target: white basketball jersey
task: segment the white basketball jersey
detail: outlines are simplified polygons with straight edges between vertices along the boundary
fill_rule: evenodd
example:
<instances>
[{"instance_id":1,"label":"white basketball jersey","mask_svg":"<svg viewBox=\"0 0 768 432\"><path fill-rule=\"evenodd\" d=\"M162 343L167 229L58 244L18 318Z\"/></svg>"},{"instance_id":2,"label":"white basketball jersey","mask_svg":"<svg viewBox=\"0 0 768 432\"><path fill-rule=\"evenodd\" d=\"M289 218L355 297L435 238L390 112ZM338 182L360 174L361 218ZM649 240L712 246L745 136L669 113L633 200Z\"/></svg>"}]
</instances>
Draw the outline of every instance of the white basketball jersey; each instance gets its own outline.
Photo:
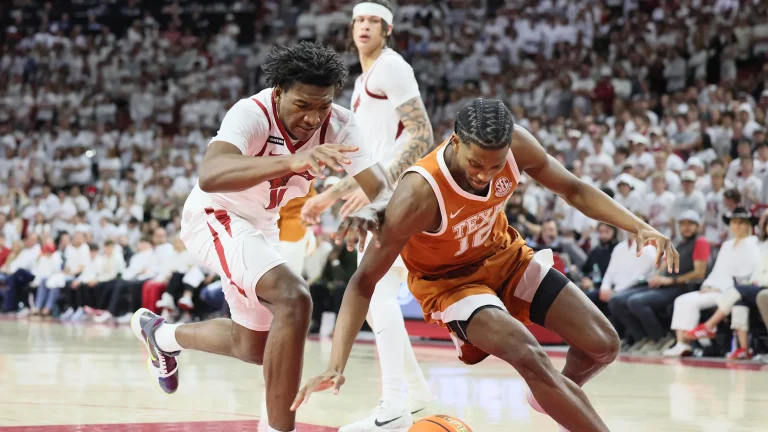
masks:
<instances>
[{"instance_id":1,"label":"white basketball jersey","mask_svg":"<svg viewBox=\"0 0 768 432\"><path fill-rule=\"evenodd\" d=\"M273 89L269 87L251 98L239 100L227 113L217 134L210 142L221 141L230 143L239 148L244 155L255 157L265 157L284 156L309 150L324 143L333 143L351 145L359 147L357 152L346 154L352 163L344 166L348 174L353 176L375 164L376 158L362 137L360 130L349 111L334 104L330 113L320 128L308 140L296 142L289 136L278 116L273 96ZM290 200L307 194L314 176L306 171L302 173L291 173L282 177L269 180L243 191L220 193L206 193L196 185L185 203L185 207L206 208L213 206L227 210L249 221L258 229L274 229L279 215L279 209Z\"/></svg>"},{"instance_id":2,"label":"white basketball jersey","mask_svg":"<svg viewBox=\"0 0 768 432\"><path fill-rule=\"evenodd\" d=\"M369 70L356 80L351 105L356 120L365 134L364 138L384 168L387 169L394 160L401 146L407 141L408 137L397 112L396 108L411 99L420 95L419 89L411 66L397 53L391 49L385 48L382 53Z\"/></svg>"}]
</instances>

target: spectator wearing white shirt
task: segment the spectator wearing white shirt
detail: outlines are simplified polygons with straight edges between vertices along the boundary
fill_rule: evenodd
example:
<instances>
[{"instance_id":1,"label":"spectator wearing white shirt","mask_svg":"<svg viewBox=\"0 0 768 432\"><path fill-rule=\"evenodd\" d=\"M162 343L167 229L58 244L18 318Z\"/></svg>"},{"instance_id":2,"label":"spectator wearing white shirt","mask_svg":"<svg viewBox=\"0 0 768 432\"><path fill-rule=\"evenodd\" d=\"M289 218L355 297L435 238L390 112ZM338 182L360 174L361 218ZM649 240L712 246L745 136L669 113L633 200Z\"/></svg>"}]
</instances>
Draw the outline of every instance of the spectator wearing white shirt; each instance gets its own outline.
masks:
<instances>
[{"instance_id":1,"label":"spectator wearing white shirt","mask_svg":"<svg viewBox=\"0 0 768 432\"><path fill-rule=\"evenodd\" d=\"M19 296L22 292L34 278L32 271L41 250L38 241L38 236L33 233L28 233L23 241L23 248L15 258L8 265L7 270L4 274L7 289L3 295L4 299L2 313L13 313L17 312L19 301Z\"/></svg>"},{"instance_id":2,"label":"spectator wearing white shirt","mask_svg":"<svg viewBox=\"0 0 768 432\"><path fill-rule=\"evenodd\" d=\"M665 177L663 172L656 172L650 178L652 185L652 192L647 195L643 203L643 209L642 213L648 218L650 225L666 236L672 238L674 233L673 220L671 212L676 198L674 194L667 189Z\"/></svg>"},{"instance_id":3,"label":"spectator wearing white shirt","mask_svg":"<svg viewBox=\"0 0 768 432\"><path fill-rule=\"evenodd\" d=\"M699 291L684 294L675 300L671 328L676 332L677 344L664 352L664 356L682 356L691 352L692 348L685 336L685 332L694 329L699 323L701 310L717 306L718 299L723 293L734 289L734 279L739 280L750 277L761 259L761 253L758 239L753 234L753 229L757 219L743 207L737 207L734 211L725 217L725 221L728 225L732 238L723 243L714 265L710 273L703 283Z\"/></svg>"},{"instance_id":4,"label":"spectator wearing white shirt","mask_svg":"<svg viewBox=\"0 0 768 432\"><path fill-rule=\"evenodd\" d=\"M703 215L706 209L706 201L703 193L699 190L695 190L695 186L697 178L696 173L690 170L687 170L682 172L680 176L681 182L682 194L677 196L673 207L672 214L674 216L682 213L687 210L695 210L699 215Z\"/></svg>"},{"instance_id":5,"label":"spectator wearing white shirt","mask_svg":"<svg viewBox=\"0 0 768 432\"><path fill-rule=\"evenodd\" d=\"M167 313L176 315L177 311L176 304L183 313L181 321L190 321L192 312L195 306L193 300L194 291L204 282L205 276L202 270L197 266L197 262L187 250L183 242L177 237L173 243L175 254L172 259L170 265L172 272L166 292L162 294L161 299L157 302L156 306Z\"/></svg>"},{"instance_id":6,"label":"spectator wearing white shirt","mask_svg":"<svg viewBox=\"0 0 768 432\"><path fill-rule=\"evenodd\" d=\"M153 272L156 267L154 262L155 256L151 241L147 236L138 241L137 250L130 259L128 266L123 273L121 279L115 283L114 289L110 294L106 307L106 311L94 319L95 322L104 323L113 319L119 324L129 322L132 314L142 306L142 286L144 282L156 276ZM123 295L127 295L129 299L127 303L123 301Z\"/></svg>"},{"instance_id":7,"label":"spectator wearing white shirt","mask_svg":"<svg viewBox=\"0 0 768 432\"><path fill-rule=\"evenodd\" d=\"M3 235L5 239L5 246L10 248L14 242L20 240L20 236L17 227L12 223L8 222L6 212L0 212L0 231Z\"/></svg>"},{"instance_id":8,"label":"spectator wearing white shirt","mask_svg":"<svg viewBox=\"0 0 768 432\"><path fill-rule=\"evenodd\" d=\"M741 193L742 199L741 204L747 208L751 208L752 206L761 202L763 182L753 174L754 164L751 156L740 157L740 174L736 181L736 188Z\"/></svg>"},{"instance_id":9,"label":"spectator wearing white shirt","mask_svg":"<svg viewBox=\"0 0 768 432\"><path fill-rule=\"evenodd\" d=\"M49 317L58 299L61 290L64 286L65 280L62 270L62 258L53 241L49 239L43 242L41 249L41 253L38 257L35 265L33 271L35 278L30 285L37 288L35 296L35 304L31 307L32 311L32 315L40 315L44 317Z\"/></svg>"},{"instance_id":10,"label":"spectator wearing white shirt","mask_svg":"<svg viewBox=\"0 0 768 432\"><path fill-rule=\"evenodd\" d=\"M621 300L622 296L630 296L636 292L631 288L646 280L652 275L656 253L655 247L649 245L643 246L641 256L637 257L637 245L634 240L634 236L630 235L627 239L617 244L612 251L608 267L603 277L599 291L589 297L597 304L607 304L610 310L611 304Z\"/></svg>"},{"instance_id":11,"label":"spectator wearing white shirt","mask_svg":"<svg viewBox=\"0 0 768 432\"><path fill-rule=\"evenodd\" d=\"M705 195L706 208L703 218L703 234L712 247L719 248L720 244L727 239L728 232L728 228L723 221L723 217L726 213L734 210L741 200L741 194L735 189L726 190L725 185L725 172L722 168L718 168L711 171L709 175L711 183L711 190ZM730 209L726 205L726 201L729 201Z\"/></svg>"},{"instance_id":12,"label":"spectator wearing white shirt","mask_svg":"<svg viewBox=\"0 0 768 432\"><path fill-rule=\"evenodd\" d=\"M626 173L624 173L618 176L616 187L618 193L613 197L617 202L632 212L640 211L642 206L643 195L641 191L635 190L635 185L638 180L631 175Z\"/></svg>"},{"instance_id":13,"label":"spectator wearing white shirt","mask_svg":"<svg viewBox=\"0 0 768 432\"><path fill-rule=\"evenodd\" d=\"M65 291L68 296L68 302L73 311L71 314L67 310L67 314L60 319L64 320L81 321L86 319L85 307L93 305L93 289L98 284L99 274L102 265L103 257L99 255L99 247L92 243L88 245L89 253L87 264L83 266L82 272L74 279L68 282L65 286Z\"/></svg>"}]
</instances>

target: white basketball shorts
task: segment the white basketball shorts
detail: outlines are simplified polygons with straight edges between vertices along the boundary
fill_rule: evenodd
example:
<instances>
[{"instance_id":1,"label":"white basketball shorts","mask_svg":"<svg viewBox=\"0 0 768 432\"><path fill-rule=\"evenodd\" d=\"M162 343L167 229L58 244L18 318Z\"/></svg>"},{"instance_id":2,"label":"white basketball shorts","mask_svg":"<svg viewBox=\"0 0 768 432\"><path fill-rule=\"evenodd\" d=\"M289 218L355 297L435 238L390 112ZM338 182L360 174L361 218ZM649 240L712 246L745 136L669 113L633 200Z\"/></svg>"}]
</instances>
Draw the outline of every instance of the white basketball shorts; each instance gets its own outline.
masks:
<instances>
[{"instance_id":1,"label":"white basketball shorts","mask_svg":"<svg viewBox=\"0 0 768 432\"><path fill-rule=\"evenodd\" d=\"M265 232L256 228L248 221L228 211L215 206L204 208L185 206L182 216L180 237L189 251L205 265L217 272L221 276L223 290L231 312L232 320L238 324L254 331L268 331L271 325L272 315L266 307L259 302L254 289L262 276L275 267L286 262L279 250L279 239L277 226L273 232Z\"/></svg>"}]
</instances>

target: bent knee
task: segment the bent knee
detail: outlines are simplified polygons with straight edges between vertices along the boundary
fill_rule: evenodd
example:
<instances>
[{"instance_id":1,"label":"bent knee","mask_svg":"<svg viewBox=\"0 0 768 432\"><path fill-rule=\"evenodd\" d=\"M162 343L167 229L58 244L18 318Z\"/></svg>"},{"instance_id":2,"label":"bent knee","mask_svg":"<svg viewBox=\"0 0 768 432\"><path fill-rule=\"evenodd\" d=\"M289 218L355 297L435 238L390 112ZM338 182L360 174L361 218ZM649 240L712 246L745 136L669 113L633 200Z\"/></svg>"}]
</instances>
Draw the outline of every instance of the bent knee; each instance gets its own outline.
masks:
<instances>
[{"instance_id":1,"label":"bent knee","mask_svg":"<svg viewBox=\"0 0 768 432\"><path fill-rule=\"evenodd\" d=\"M601 364L611 364L617 357L620 350L621 342L617 332L611 325L607 326L601 326L602 328L595 332L596 342L593 350L589 354L592 359Z\"/></svg>"},{"instance_id":2,"label":"bent knee","mask_svg":"<svg viewBox=\"0 0 768 432\"><path fill-rule=\"evenodd\" d=\"M313 305L311 295L307 287L304 283L292 283L281 288L279 294L272 303L277 307L275 315L285 314L295 316L305 316L309 317L311 313Z\"/></svg>"},{"instance_id":3,"label":"bent knee","mask_svg":"<svg viewBox=\"0 0 768 432\"><path fill-rule=\"evenodd\" d=\"M259 365L263 365L264 357L264 351L263 347L247 346L239 345L236 354L238 359L247 363Z\"/></svg>"},{"instance_id":4,"label":"bent knee","mask_svg":"<svg viewBox=\"0 0 768 432\"><path fill-rule=\"evenodd\" d=\"M523 378L527 380L532 378L538 380L546 382L553 381L558 372L554 368L546 352L539 346L531 344L526 344L522 346L511 347L509 351L504 355L504 360L514 367Z\"/></svg>"}]
</instances>

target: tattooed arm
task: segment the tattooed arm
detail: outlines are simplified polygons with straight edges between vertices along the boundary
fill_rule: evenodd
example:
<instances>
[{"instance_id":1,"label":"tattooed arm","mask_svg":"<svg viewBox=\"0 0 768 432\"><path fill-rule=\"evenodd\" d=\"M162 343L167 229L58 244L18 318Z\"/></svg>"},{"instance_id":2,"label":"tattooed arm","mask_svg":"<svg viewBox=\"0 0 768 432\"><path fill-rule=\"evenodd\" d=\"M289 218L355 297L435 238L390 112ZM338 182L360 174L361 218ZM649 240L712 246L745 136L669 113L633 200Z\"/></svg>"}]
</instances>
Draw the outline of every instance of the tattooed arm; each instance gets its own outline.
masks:
<instances>
[{"instance_id":1,"label":"tattooed arm","mask_svg":"<svg viewBox=\"0 0 768 432\"><path fill-rule=\"evenodd\" d=\"M390 166L385 168L387 172L389 181L393 184L397 182L401 174L427 153L434 143L433 131L423 101L419 95L398 106L396 110L405 129L409 135L409 139ZM329 201L335 201L355 191L359 187L353 177L347 176L346 178L323 193Z\"/></svg>"}]
</instances>

